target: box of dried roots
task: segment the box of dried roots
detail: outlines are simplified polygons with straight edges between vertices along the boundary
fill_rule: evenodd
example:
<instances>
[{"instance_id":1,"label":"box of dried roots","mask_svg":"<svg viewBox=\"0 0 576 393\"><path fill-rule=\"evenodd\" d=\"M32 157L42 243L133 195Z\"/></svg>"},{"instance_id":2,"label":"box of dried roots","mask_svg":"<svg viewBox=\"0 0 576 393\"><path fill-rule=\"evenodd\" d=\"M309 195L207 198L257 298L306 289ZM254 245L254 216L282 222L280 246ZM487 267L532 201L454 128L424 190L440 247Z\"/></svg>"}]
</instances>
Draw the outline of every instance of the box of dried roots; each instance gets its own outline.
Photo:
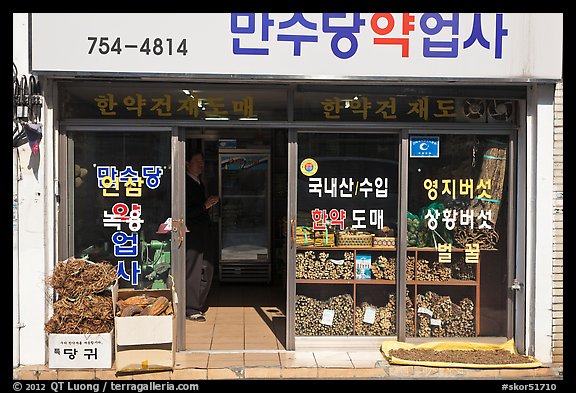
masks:
<instances>
[{"instance_id":1,"label":"box of dried roots","mask_svg":"<svg viewBox=\"0 0 576 393\"><path fill-rule=\"evenodd\" d=\"M83 259L72 257L57 263L51 275L48 279L48 283L55 293L55 301L52 301L53 314L45 324L44 329L48 335L49 357L49 368L112 368L112 341L114 326L113 306L111 288L117 277L117 271L115 266L108 262L100 262L96 263Z\"/></svg>"}]
</instances>

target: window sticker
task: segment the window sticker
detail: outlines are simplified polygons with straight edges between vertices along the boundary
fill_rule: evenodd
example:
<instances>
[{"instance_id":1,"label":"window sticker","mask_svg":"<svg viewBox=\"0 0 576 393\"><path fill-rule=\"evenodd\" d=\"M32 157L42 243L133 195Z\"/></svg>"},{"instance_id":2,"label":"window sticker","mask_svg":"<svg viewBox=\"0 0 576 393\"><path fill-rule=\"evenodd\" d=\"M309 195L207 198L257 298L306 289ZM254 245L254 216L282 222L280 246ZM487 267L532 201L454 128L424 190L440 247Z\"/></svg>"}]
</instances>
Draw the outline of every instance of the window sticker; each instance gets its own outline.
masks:
<instances>
[{"instance_id":1,"label":"window sticker","mask_svg":"<svg viewBox=\"0 0 576 393\"><path fill-rule=\"evenodd\" d=\"M411 136L410 139L410 158L439 158L440 142L438 137L433 137Z\"/></svg>"},{"instance_id":2,"label":"window sticker","mask_svg":"<svg viewBox=\"0 0 576 393\"><path fill-rule=\"evenodd\" d=\"M306 158L301 162L300 167L301 172L306 176L312 176L316 173L318 169L318 165L316 161L314 159L310 158Z\"/></svg>"}]
</instances>

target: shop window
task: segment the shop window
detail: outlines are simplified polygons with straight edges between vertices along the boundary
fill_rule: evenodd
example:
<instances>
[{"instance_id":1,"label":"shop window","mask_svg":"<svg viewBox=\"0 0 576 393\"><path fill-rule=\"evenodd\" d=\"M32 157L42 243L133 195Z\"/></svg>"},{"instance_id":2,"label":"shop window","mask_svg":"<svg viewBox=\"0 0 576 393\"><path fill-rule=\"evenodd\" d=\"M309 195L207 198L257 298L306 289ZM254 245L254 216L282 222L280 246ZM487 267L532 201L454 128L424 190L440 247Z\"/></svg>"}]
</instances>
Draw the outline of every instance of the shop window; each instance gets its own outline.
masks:
<instances>
[{"instance_id":1,"label":"shop window","mask_svg":"<svg viewBox=\"0 0 576 393\"><path fill-rule=\"evenodd\" d=\"M507 193L508 171L508 136L482 136L468 135L414 135L410 137L408 209L407 258L407 284L415 309L414 314L407 313L407 318L413 318L417 330L411 334L420 337L450 337L507 336L507 288L508 254L507 249L508 227L508 197Z\"/></svg>"},{"instance_id":2,"label":"shop window","mask_svg":"<svg viewBox=\"0 0 576 393\"><path fill-rule=\"evenodd\" d=\"M506 336L508 330L507 287L510 258L508 247L508 197L509 137L500 135L412 135L409 142L408 173L408 193L406 221L408 233L398 234L398 135L356 134L300 133L298 137L298 172L295 275L296 281L295 316L296 336L356 335L361 336L393 336L399 334L396 317L401 308L407 318L400 322L408 337L455 337ZM405 236L407 244L406 255L406 304L396 302L399 236Z\"/></svg>"},{"instance_id":3,"label":"shop window","mask_svg":"<svg viewBox=\"0 0 576 393\"><path fill-rule=\"evenodd\" d=\"M169 133L103 132L72 132L73 150L72 164L69 171L71 201L69 231L70 247L75 257L88 259L93 262L107 261L117 267L120 287L161 288L169 272L170 258L171 178L170 137Z\"/></svg>"},{"instance_id":4,"label":"shop window","mask_svg":"<svg viewBox=\"0 0 576 393\"><path fill-rule=\"evenodd\" d=\"M332 133L300 133L298 139L298 172L296 242L296 264L295 335L300 336L338 336L361 335L385 336L396 334L395 305L395 272L398 198L398 136L389 134Z\"/></svg>"}]
</instances>

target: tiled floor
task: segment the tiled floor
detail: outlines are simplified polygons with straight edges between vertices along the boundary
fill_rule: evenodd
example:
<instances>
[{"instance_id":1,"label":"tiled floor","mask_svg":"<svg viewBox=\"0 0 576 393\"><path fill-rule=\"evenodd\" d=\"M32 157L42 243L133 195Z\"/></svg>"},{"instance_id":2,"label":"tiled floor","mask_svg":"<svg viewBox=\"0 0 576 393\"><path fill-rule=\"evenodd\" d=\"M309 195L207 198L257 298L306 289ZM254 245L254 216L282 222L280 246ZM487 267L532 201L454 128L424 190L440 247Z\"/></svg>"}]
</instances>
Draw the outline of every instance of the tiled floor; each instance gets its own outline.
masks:
<instances>
[{"instance_id":1,"label":"tiled floor","mask_svg":"<svg viewBox=\"0 0 576 393\"><path fill-rule=\"evenodd\" d=\"M258 284L245 284L221 283L215 282L211 290L208 301L209 305L205 322L186 321L186 349L190 351L208 351L285 350L285 294L281 287ZM270 357L271 354L261 354Z\"/></svg>"}]
</instances>

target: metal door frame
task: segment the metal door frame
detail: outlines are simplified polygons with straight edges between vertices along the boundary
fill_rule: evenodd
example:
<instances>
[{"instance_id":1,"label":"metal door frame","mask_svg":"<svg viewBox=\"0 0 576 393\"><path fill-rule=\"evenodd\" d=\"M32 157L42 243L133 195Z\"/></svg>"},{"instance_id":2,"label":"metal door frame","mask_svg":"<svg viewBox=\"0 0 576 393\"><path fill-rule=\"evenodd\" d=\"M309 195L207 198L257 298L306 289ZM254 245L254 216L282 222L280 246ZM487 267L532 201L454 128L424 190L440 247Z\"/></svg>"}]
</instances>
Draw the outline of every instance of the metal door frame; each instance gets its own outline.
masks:
<instances>
[{"instance_id":1,"label":"metal door frame","mask_svg":"<svg viewBox=\"0 0 576 393\"><path fill-rule=\"evenodd\" d=\"M171 144L171 196L172 218L184 220L184 144L181 136L182 132L180 127L141 125L119 125L113 122L108 125L103 125L101 121L97 122L83 122L79 124L68 122L59 129L59 146L58 175L59 182L55 188L66 196L60 199L58 226L59 238L57 247L59 259L66 258L73 250L72 236L74 229L71 224L73 219L71 211L73 201L69 196L69 186L70 180L66 177L73 162L73 141L67 133L72 132L170 132ZM171 272L176 290L181 299L185 299L185 249L178 221L175 220L171 234ZM179 351L185 349L185 302L178 301L178 295L175 300L176 306L176 319L177 331L176 344Z\"/></svg>"}]
</instances>

